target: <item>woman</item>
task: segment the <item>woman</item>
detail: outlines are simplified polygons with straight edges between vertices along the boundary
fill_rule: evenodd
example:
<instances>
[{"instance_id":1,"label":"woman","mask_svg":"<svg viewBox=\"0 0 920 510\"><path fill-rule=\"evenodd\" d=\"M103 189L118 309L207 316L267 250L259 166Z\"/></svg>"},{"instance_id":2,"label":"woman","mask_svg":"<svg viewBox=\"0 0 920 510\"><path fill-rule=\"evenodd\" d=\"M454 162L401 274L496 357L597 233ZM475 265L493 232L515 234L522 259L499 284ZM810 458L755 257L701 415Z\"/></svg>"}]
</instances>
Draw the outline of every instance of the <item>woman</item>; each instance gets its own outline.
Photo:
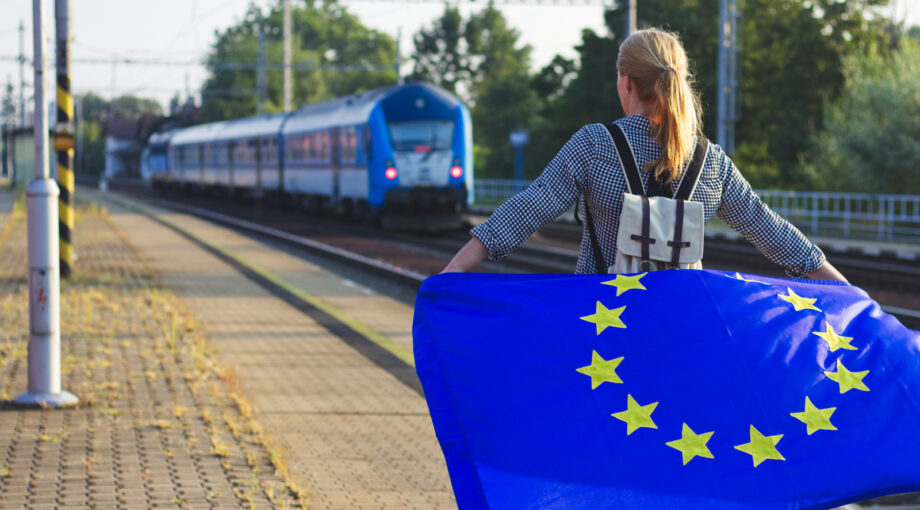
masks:
<instances>
[{"instance_id":1,"label":"woman","mask_svg":"<svg viewBox=\"0 0 920 510\"><path fill-rule=\"evenodd\" d=\"M471 230L472 238L454 257L443 272L467 271L487 256L495 261L504 258L534 232L582 199L590 212L603 260L608 264L616 259L616 242L623 195L626 184L610 135L602 124L591 124L577 132L529 187L500 206L489 219ZM620 47L617 65L618 71L617 90L626 116L615 123L622 128L633 150L646 190L651 177L675 191L681 173L690 159L701 124L699 100L693 89L686 53L675 35L656 29L635 32ZM707 223L715 215L744 236L772 261L785 267L789 277L846 280L825 258L824 253L788 222L769 209L757 196L720 146L711 143L692 201L703 202L704 218ZM575 273L593 273L596 267L590 237L587 233L582 240Z\"/></svg>"}]
</instances>

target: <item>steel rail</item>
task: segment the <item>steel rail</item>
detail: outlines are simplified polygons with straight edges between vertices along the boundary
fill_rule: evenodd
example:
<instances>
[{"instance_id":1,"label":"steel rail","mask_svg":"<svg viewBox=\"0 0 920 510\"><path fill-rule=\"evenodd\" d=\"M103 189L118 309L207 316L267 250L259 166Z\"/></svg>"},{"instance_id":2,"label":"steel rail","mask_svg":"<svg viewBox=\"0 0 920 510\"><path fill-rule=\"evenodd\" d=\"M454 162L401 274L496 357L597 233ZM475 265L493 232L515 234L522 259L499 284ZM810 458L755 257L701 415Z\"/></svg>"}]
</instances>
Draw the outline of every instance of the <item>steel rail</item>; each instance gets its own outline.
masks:
<instances>
[{"instance_id":1,"label":"steel rail","mask_svg":"<svg viewBox=\"0 0 920 510\"><path fill-rule=\"evenodd\" d=\"M283 241L295 246L338 259L344 260L363 269L392 278L404 284L419 286L428 276L406 268L401 267L327 244L270 227L209 210L152 197L143 197L146 201L164 208L186 212L196 216Z\"/></svg>"}]
</instances>

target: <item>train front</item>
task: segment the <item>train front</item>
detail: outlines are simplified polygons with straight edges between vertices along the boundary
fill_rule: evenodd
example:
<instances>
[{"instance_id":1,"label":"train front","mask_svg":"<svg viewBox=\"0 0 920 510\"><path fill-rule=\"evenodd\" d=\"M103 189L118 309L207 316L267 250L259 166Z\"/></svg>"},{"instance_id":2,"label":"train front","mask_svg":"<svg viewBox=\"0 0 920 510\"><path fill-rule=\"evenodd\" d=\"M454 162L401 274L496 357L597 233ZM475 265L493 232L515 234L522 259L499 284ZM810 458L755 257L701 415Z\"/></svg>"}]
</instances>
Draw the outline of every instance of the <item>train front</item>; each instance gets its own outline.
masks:
<instances>
[{"instance_id":1,"label":"train front","mask_svg":"<svg viewBox=\"0 0 920 510\"><path fill-rule=\"evenodd\" d=\"M471 203L473 185L472 128L468 109L460 100L442 89L426 83L413 83L396 89L381 100L371 115L370 124L372 135L371 203L381 203L381 218L385 226L393 228L421 228L441 229L459 225L467 205Z\"/></svg>"}]
</instances>

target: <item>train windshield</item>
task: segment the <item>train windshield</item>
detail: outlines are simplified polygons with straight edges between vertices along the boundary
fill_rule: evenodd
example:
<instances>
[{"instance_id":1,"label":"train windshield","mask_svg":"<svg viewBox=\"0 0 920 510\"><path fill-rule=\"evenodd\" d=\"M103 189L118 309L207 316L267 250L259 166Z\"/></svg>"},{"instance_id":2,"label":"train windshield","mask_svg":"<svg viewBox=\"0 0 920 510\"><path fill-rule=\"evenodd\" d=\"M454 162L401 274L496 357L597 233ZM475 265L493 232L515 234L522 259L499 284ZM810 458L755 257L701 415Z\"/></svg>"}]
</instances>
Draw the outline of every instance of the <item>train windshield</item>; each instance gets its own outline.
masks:
<instances>
[{"instance_id":1,"label":"train windshield","mask_svg":"<svg viewBox=\"0 0 920 510\"><path fill-rule=\"evenodd\" d=\"M389 123L389 130L395 151L426 151L450 149L452 140L454 121L414 121L410 122Z\"/></svg>"}]
</instances>

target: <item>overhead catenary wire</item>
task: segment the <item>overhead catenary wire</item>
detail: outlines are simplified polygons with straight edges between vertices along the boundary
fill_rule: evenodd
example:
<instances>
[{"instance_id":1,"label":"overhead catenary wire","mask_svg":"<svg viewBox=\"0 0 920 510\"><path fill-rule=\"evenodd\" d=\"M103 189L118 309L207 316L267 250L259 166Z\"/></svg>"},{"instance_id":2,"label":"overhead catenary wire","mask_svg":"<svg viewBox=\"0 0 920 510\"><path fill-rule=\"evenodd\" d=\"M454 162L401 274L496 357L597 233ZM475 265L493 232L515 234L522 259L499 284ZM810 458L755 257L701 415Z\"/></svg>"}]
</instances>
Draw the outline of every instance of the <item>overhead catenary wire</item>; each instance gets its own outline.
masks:
<instances>
[{"instance_id":1,"label":"overhead catenary wire","mask_svg":"<svg viewBox=\"0 0 920 510\"><path fill-rule=\"evenodd\" d=\"M101 65L126 65L172 67L206 67L221 70L257 70L259 66L257 63L236 62L210 62L206 60L181 60L149 59L125 57L72 57L71 62L80 64ZM313 61L300 61L292 64L291 69L305 71L386 71L394 69L395 64L343 64L317 63ZM264 69L269 70L284 70L284 64L265 64ZM11 61L18 62L18 56L0 55L0 61Z\"/></svg>"}]
</instances>

